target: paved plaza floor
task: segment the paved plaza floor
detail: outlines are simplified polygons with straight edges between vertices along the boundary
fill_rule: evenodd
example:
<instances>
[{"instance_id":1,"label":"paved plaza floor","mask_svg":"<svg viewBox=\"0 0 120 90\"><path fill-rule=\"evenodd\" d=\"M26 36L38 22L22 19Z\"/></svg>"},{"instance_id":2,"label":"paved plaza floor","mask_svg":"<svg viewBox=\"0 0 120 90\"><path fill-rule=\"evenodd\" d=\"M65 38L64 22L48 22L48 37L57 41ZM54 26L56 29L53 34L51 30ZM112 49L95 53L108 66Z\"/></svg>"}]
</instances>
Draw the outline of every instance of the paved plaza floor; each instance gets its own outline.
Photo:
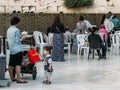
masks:
<instances>
[{"instance_id":1,"label":"paved plaza floor","mask_svg":"<svg viewBox=\"0 0 120 90\"><path fill-rule=\"evenodd\" d=\"M11 87L0 87L0 90L120 90L120 55L108 54L106 60L102 59L99 61L98 62L97 58L89 60L86 59L86 57L80 57L76 55L72 54L70 56L66 55L65 56L66 62L53 62L54 69L53 76L53 80L52 85L46 85L42 84L42 82L44 79L44 73L43 66L43 62L38 63L37 65L38 75L36 80L32 80L32 79L31 75L26 75L26 74L21 78L28 80L28 84L19 84L15 83L15 82L11 84ZM8 73L6 73L6 77L8 78Z\"/></svg>"}]
</instances>

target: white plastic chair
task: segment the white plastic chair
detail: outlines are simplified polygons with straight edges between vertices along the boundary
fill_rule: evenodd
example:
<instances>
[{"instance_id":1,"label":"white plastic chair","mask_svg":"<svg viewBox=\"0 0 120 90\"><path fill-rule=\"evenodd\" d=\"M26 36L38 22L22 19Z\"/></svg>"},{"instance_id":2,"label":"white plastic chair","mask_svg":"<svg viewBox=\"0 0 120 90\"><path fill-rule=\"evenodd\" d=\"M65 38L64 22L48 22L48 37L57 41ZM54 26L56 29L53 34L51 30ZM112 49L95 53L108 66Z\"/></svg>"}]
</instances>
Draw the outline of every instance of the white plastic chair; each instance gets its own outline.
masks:
<instances>
[{"instance_id":1,"label":"white plastic chair","mask_svg":"<svg viewBox=\"0 0 120 90\"><path fill-rule=\"evenodd\" d=\"M103 41L104 41L104 37L105 33L98 33L102 40Z\"/></svg>"},{"instance_id":2,"label":"white plastic chair","mask_svg":"<svg viewBox=\"0 0 120 90\"><path fill-rule=\"evenodd\" d=\"M53 46L53 33L49 33L48 36L48 41L51 46Z\"/></svg>"},{"instance_id":3,"label":"white plastic chair","mask_svg":"<svg viewBox=\"0 0 120 90\"><path fill-rule=\"evenodd\" d=\"M45 42L49 44L49 40L47 35L44 33L42 33L43 37L43 38L45 41Z\"/></svg>"},{"instance_id":4,"label":"white plastic chair","mask_svg":"<svg viewBox=\"0 0 120 90\"><path fill-rule=\"evenodd\" d=\"M70 55L71 45L71 35L68 36L64 34L65 37L64 42L65 43L64 50L68 50L68 54Z\"/></svg>"},{"instance_id":5,"label":"white plastic chair","mask_svg":"<svg viewBox=\"0 0 120 90\"><path fill-rule=\"evenodd\" d=\"M43 55L43 47L48 45L49 44L44 42L42 33L38 31L34 31L33 35L35 42L35 46L39 48L39 53L42 57Z\"/></svg>"},{"instance_id":6,"label":"white plastic chair","mask_svg":"<svg viewBox=\"0 0 120 90\"><path fill-rule=\"evenodd\" d=\"M89 48L86 44L86 40L88 39L88 36L84 34L79 34L81 35L77 35L77 42L78 50L77 54L79 55L79 53L81 57L81 53L83 49L86 50L86 54L84 50L84 55L87 55L87 57L89 52Z\"/></svg>"},{"instance_id":7,"label":"white plastic chair","mask_svg":"<svg viewBox=\"0 0 120 90\"><path fill-rule=\"evenodd\" d=\"M102 40L104 44L105 46L106 44L106 49L108 45L107 44L107 40L104 40L104 38L106 34L104 33L98 33Z\"/></svg>"},{"instance_id":8,"label":"white plastic chair","mask_svg":"<svg viewBox=\"0 0 120 90\"><path fill-rule=\"evenodd\" d=\"M1 43L1 47L0 48L1 48L1 52L0 55L4 55L3 50L3 36L0 36Z\"/></svg>"},{"instance_id":9,"label":"white plastic chair","mask_svg":"<svg viewBox=\"0 0 120 90\"><path fill-rule=\"evenodd\" d=\"M115 34L119 34L120 36L120 31L116 31Z\"/></svg>"},{"instance_id":10,"label":"white plastic chair","mask_svg":"<svg viewBox=\"0 0 120 90\"><path fill-rule=\"evenodd\" d=\"M118 53L119 53L120 41L120 35L118 34L115 34L111 35L111 40L112 38L111 43L111 48L115 54Z\"/></svg>"}]
</instances>

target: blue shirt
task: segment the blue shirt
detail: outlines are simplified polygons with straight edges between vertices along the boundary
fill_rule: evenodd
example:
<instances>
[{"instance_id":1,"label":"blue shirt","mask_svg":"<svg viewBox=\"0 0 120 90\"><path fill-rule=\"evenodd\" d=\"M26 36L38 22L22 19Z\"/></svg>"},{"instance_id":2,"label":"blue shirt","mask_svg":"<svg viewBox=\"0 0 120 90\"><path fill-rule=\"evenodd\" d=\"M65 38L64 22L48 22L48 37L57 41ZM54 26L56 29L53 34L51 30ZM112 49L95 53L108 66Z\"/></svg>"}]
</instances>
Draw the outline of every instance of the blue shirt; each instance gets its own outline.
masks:
<instances>
[{"instance_id":1,"label":"blue shirt","mask_svg":"<svg viewBox=\"0 0 120 90\"><path fill-rule=\"evenodd\" d=\"M10 26L10 27L7 31L7 35L8 43L10 51L10 55L12 55L16 54L20 52L23 52L23 50L20 38L20 30L15 26Z\"/></svg>"},{"instance_id":2,"label":"blue shirt","mask_svg":"<svg viewBox=\"0 0 120 90\"><path fill-rule=\"evenodd\" d=\"M119 19L115 18L113 19L112 20L112 21L115 27L120 27L120 23Z\"/></svg>"}]
</instances>

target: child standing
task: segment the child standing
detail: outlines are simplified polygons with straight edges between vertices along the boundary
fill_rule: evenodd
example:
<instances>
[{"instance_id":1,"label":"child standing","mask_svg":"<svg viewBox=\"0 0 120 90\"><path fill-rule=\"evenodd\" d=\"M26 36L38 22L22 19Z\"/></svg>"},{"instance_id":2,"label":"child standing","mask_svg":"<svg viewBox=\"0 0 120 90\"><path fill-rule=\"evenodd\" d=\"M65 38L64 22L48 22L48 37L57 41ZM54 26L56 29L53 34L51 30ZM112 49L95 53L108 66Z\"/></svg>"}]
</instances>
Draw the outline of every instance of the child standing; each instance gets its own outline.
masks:
<instances>
[{"instance_id":1,"label":"child standing","mask_svg":"<svg viewBox=\"0 0 120 90\"><path fill-rule=\"evenodd\" d=\"M45 46L43 50L43 52L46 57L44 60L44 67L46 80L42 82L45 84L48 85L52 84L51 83L51 79L53 70L52 66L52 62L51 51L52 47L48 46Z\"/></svg>"}]
</instances>

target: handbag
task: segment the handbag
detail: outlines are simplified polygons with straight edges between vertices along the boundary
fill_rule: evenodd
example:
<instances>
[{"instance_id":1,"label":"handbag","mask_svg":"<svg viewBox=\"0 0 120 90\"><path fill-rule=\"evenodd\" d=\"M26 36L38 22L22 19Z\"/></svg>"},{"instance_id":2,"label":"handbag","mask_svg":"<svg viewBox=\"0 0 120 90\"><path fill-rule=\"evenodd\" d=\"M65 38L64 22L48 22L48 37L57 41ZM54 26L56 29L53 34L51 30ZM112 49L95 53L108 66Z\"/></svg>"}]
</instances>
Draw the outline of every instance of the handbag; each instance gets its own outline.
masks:
<instances>
[{"instance_id":1,"label":"handbag","mask_svg":"<svg viewBox=\"0 0 120 90\"><path fill-rule=\"evenodd\" d=\"M35 49L30 49L32 50L29 50L27 54L30 62L30 64L37 64L35 63L40 62L40 57L38 53Z\"/></svg>"},{"instance_id":2,"label":"handbag","mask_svg":"<svg viewBox=\"0 0 120 90\"><path fill-rule=\"evenodd\" d=\"M56 29L60 34L61 32L57 26L56 25ZM65 38L64 33L62 33L62 36L64 40Z\"/></svg>"}]
</instances>

